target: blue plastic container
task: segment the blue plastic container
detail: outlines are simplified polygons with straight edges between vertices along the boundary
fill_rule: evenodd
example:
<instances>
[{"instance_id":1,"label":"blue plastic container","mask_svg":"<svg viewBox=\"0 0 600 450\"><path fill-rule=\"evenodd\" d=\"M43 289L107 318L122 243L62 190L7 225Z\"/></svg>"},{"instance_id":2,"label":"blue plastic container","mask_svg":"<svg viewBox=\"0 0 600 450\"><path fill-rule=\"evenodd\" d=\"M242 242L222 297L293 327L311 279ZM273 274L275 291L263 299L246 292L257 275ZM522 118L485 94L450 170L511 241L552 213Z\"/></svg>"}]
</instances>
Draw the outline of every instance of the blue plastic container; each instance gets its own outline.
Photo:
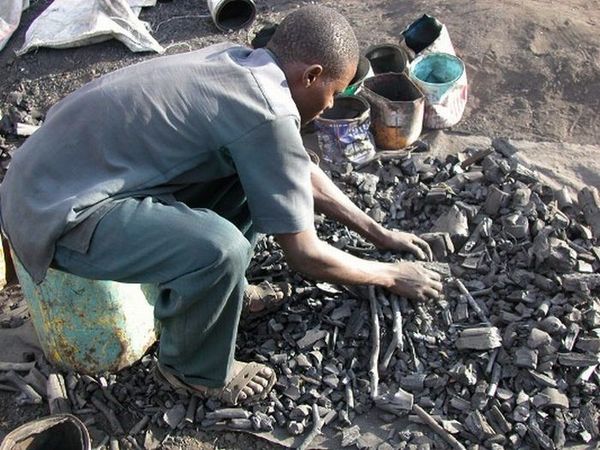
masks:
<instances>
[{"instance_id":1,"label":"blue plastic container","mask_svg":"<svg viewBox=\"0 0 600 450\"><path fill-rule=\"evenodd\" d=\"M115 372L136 362L158 338L152 306L157 293L157 287L153 285L130 284L87 279L49 268L45 281L36 286L21 264L14 257L16 270L24 296L29 306L32 320L46 358L57 367L82 373L95 374L106 372Z\"/></svg>"}]
</instances>

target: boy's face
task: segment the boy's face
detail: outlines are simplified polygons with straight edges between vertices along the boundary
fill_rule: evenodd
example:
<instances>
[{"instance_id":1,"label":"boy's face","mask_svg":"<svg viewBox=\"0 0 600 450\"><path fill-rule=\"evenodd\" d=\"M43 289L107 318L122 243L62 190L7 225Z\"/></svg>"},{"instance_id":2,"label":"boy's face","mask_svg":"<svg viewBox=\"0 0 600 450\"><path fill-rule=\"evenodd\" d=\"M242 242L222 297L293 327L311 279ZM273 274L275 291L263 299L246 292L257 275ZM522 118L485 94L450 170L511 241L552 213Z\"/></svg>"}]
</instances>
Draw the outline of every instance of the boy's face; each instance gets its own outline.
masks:
<instances>
[{"instance_id":1,"label":"boy's face","mask_svg":"<svg viewBox=\"0 0 600 450\"><path fill-rule=\"evenodd\" d=\"M324 110L333 107L334 97L342 92L348 85L356 73L356 64L348 64L342 75L336 78L331 78L323 72L322 66L318 65L312 65L305 68L289 81L289 86L295 103L300 113L302 124L306 124L322 113Z\"/></svg>"}]
</instances>

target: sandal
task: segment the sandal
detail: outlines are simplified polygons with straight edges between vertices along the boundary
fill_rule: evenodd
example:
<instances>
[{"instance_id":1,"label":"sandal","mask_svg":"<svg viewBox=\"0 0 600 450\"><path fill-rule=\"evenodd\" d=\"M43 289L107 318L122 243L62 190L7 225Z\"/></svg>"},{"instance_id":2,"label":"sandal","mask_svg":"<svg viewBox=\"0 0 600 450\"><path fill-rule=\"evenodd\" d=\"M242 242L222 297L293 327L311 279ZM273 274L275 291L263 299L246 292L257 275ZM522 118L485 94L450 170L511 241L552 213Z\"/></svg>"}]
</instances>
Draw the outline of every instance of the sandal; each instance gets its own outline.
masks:
<instances>
[{"instance_id":1,"label":"sandal","mask_svg":"<svg viewBox=\"0 0 600 450\"><path fill-rule=\"evenodd\" d=\"M211 397L221 401L231 406L238 406L242 404L254 403L267 397L277 380L275 373L271 368L272 374L268 380L268 384L260 393L250 396L243 400L239 398L243 388L260 372L268 366L254 362L247 363L238 361L234 361L231 371L236 374L221 388L209 388L188 384L172 373L167 368L161 364L157 362L155 374L160 381L165 382L175 389L176 391L180 391L204 398Z\"/></svg>"},{"instance_id":2,"label":"sandal","mask_svg":"<svg viewBox=\"0 0 600 450\"><path fill-rule=\"evenodd\" d=\"M243 306L242 315L250 315L253 317L258 317L269 313L279 309L291 295L292 288L290 283L284 282L272 283L268 281L264 281L256 285L251 284L247 286L244 293Z\"/></svg>"}]
</instances>

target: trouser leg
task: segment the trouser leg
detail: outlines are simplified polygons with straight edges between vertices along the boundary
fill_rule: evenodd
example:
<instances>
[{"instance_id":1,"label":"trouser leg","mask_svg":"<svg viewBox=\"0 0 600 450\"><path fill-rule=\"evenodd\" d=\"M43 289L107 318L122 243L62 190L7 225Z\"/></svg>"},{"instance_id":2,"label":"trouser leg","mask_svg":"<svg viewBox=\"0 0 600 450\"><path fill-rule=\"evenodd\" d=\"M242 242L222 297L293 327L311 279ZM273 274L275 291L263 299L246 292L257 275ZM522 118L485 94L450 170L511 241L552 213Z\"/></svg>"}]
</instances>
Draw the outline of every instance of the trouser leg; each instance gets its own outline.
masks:
<instances>
[{"instance_id":1,"label":"trouser leg","mask_svg":"<svg viewBox=\"0 0 600 450\"><path fill-rule=\"evenodd\" d=\"M162 326L159 359L190 382L212 387L223 386L233 359L244 288L246 284L244 274L252 255L252 244L233 223L209 209L193 209L182 203L164 205L151 198L125 200L113 208L98 224L87 253L83 254L58 246L55 256L55 267L88 278L141 283L157 283L160 291L155 307L155 314ZM255 235L249 225L246 234L253 240Z\"/></svg>"}]
</instances>

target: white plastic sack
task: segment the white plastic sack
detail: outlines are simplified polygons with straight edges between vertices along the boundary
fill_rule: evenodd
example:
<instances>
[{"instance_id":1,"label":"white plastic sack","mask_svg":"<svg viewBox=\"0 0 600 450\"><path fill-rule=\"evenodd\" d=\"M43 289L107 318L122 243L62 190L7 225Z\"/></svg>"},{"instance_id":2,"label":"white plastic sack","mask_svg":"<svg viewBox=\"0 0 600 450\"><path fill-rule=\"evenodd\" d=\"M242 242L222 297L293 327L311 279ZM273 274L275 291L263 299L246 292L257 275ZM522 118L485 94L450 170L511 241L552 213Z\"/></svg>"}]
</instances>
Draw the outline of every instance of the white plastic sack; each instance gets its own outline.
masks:
<instances>
[{"instance_id":1,"label":"white plastic sack","mask_svg":"<svg viewBox=\"0 0 600 450\"><path fill-rule=\"evenodd\" d=\"M98 42L113 38L119 39L131 50L136 52L147 51L164 52L163 48L150 34L143 22L139 20L126 0L55 0L31 25L27 31L24 45L16 54L21 55L30 50L40 47L65 48L81 46ZM136 0L135 4L139 5L141 0Z\"/></svg>"},{"instance_id":2,"label":"white plastic sack","mask_svg":"<svg viewBox=\"0 0 600 450\"><path fill-rule=\"evenodd\" d=\"M18 26L20 22L22 12L29 7L29 0L0 0L0 50L2 50Z\"/></svg>"}]
</instances>

